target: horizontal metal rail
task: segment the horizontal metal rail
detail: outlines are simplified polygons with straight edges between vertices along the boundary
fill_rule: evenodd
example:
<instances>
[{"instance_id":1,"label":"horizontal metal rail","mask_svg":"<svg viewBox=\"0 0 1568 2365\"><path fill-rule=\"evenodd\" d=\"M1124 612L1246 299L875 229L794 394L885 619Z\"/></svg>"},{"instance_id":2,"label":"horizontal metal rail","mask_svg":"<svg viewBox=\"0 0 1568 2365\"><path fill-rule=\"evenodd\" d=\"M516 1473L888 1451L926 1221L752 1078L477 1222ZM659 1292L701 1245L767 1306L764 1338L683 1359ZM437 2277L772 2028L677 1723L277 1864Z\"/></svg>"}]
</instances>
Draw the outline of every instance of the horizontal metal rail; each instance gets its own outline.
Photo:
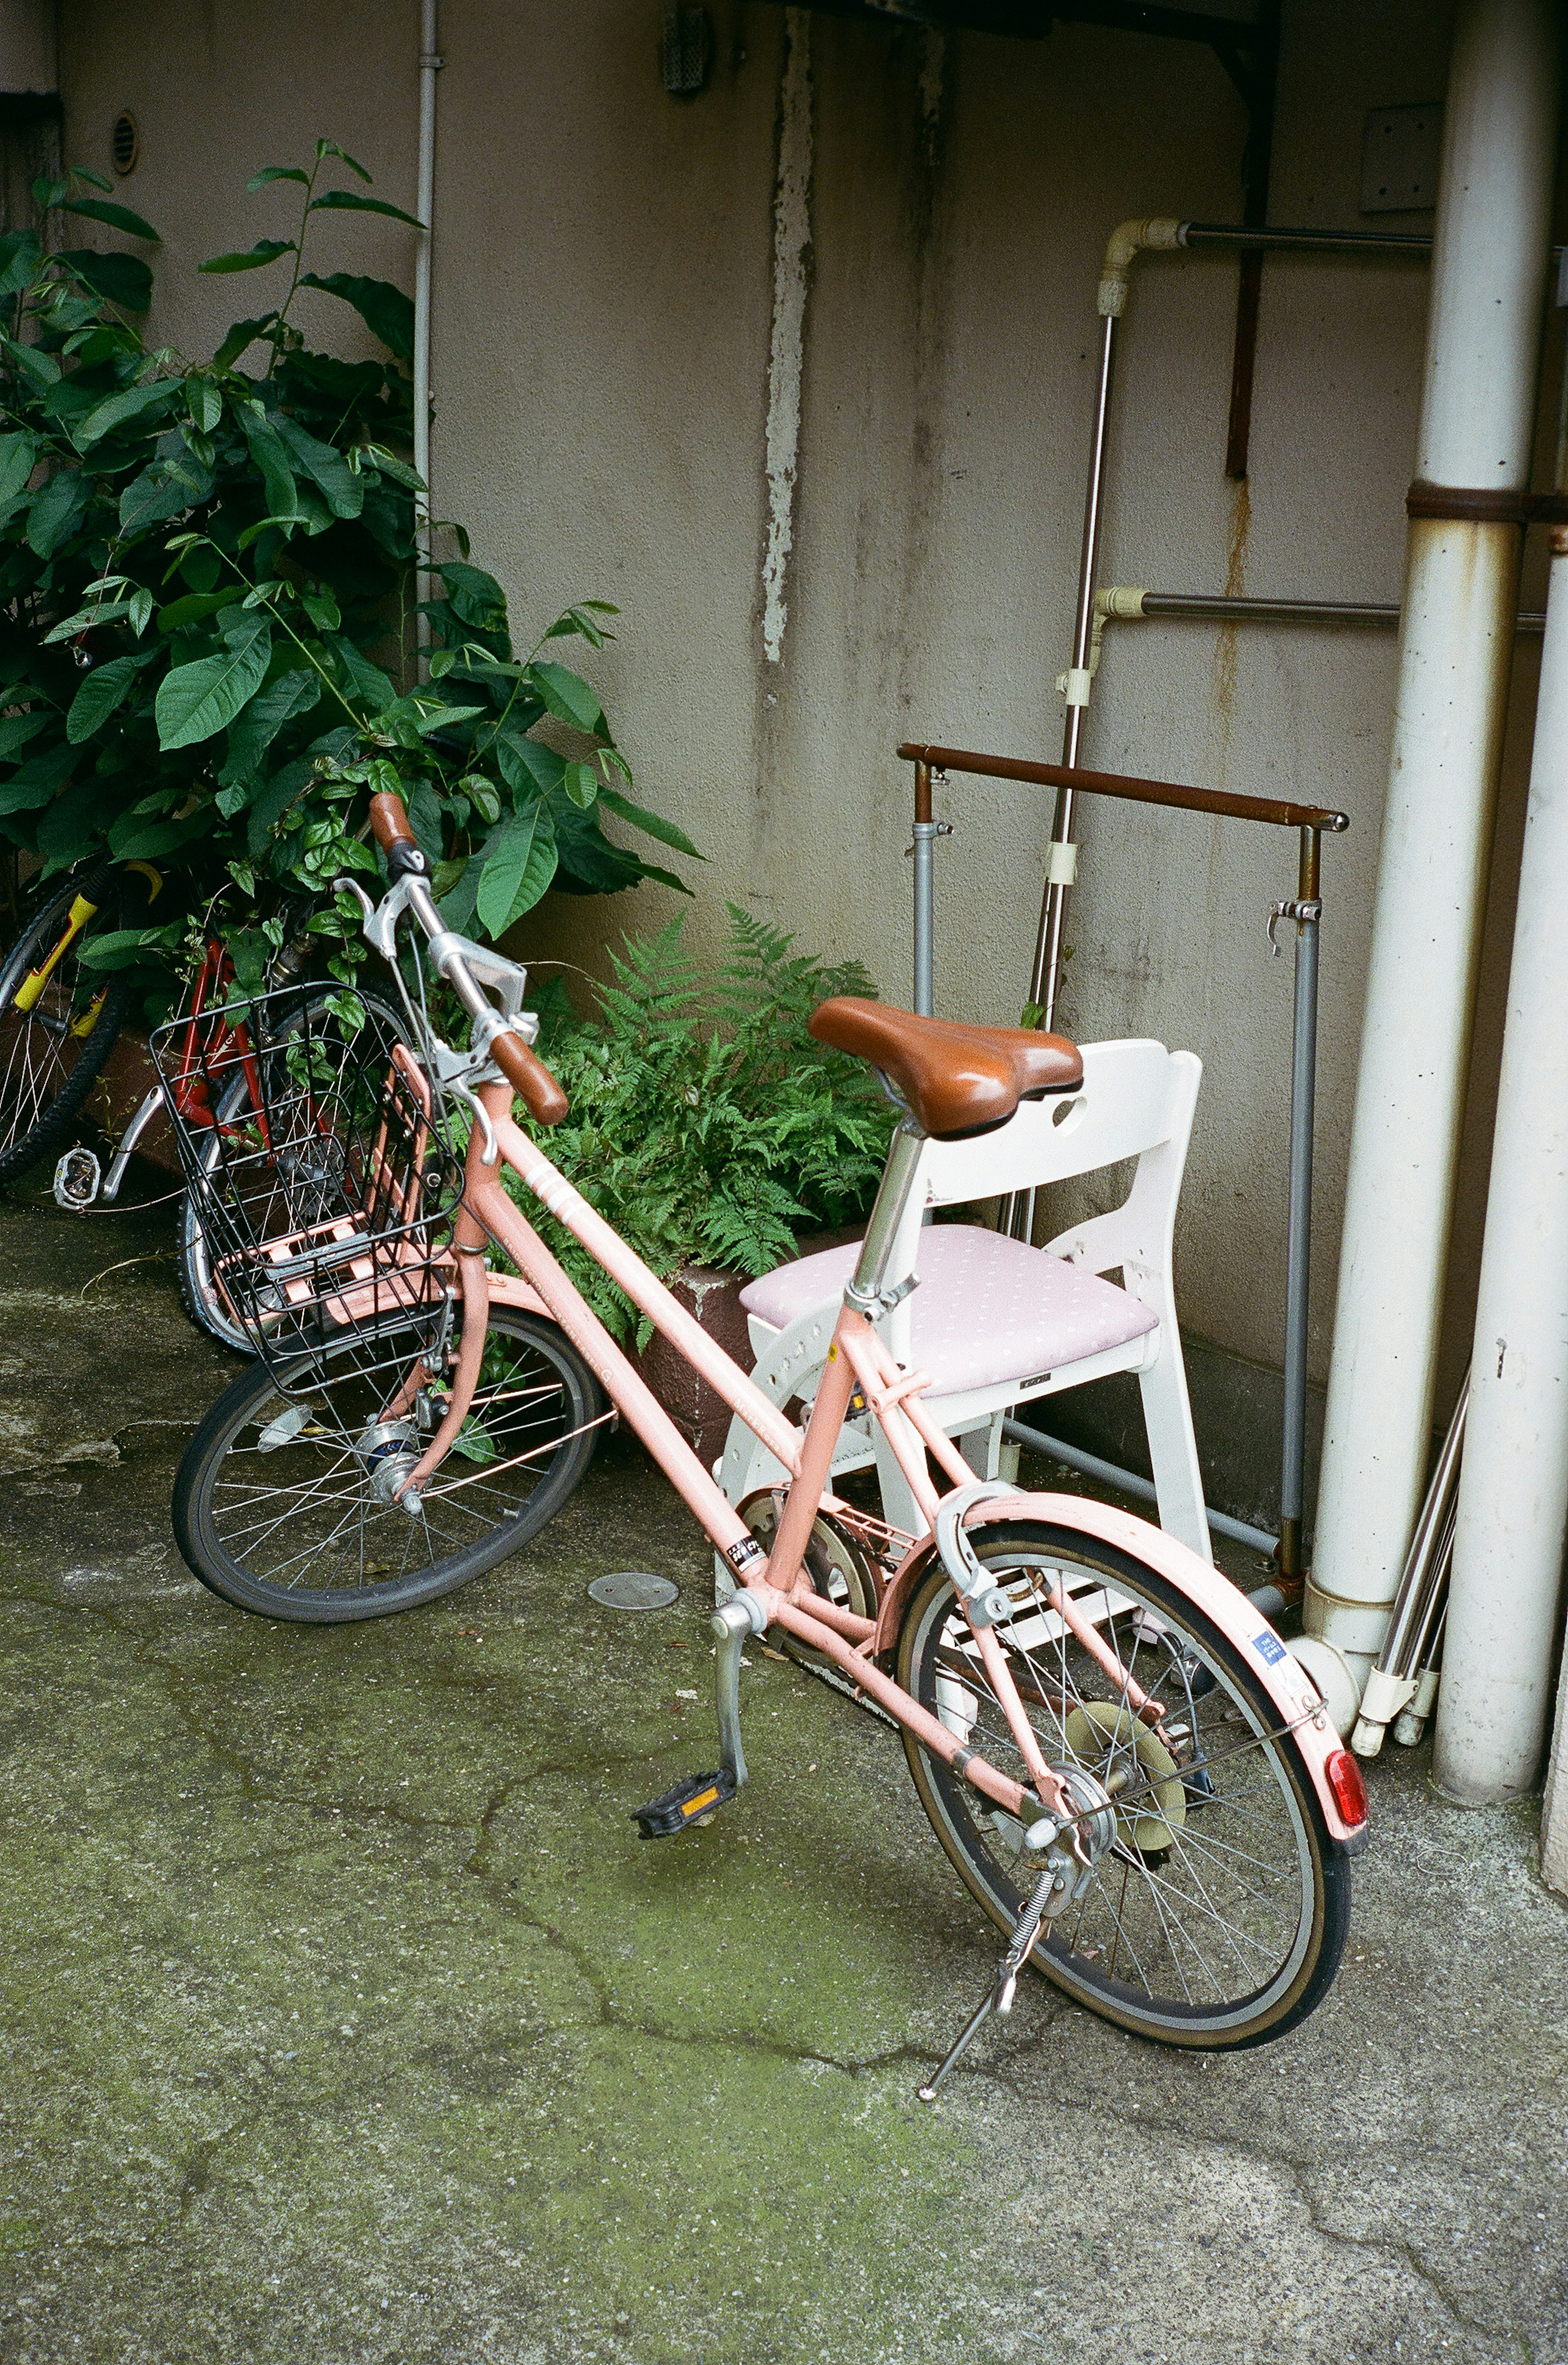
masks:
<instances>
[{"instance_id":1,"label":"horizontal metal rail","mask_svg":"<svg viewBox=\"0 0 1568 2365\"><path fill-rule=\"evenodd\" d=\"M1114 611L1114 622L1136 621L1156 617L1242 622L1274 622L1287 624L1336 623L1395 629L1401 613L1398 604L1144 592L1138 615L1130 617L1122 610ZM1538 635L1544 631L1545 611L1520 611L1516 621L1520 634Z\"/></svg>"},{"instance_id":2,"label":"horizontal metal rail","mask_svg":"<svg viewBox=\"0 0 1568 2365\"><path fill-rule=\"evenodd\" d=\"M899 757L935 771L1002 779L1036 785L1070 788L1080 792L1276 825L1338 834L1349 829L1349 816L1340 811L1159 780L989 755L933 745L904 743L898 749Z\"/></svg>"}]
</instances>

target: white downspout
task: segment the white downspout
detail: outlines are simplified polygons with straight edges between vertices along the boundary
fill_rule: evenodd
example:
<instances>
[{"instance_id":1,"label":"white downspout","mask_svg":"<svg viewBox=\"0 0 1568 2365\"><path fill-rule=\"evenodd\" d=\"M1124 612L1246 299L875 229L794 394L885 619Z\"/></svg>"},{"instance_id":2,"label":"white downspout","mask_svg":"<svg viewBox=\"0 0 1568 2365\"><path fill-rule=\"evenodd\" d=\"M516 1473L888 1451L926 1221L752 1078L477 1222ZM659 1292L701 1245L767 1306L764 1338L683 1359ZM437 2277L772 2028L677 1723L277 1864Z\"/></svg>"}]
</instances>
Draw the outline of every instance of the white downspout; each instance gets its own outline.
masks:
<instances>
[{"instance_id":1,"label":"white downspout","mask_svg":"<svg viewBox=\"0 0 1568 2365\"><path fill-rule=\"evenodd\" d=\"M1568 1522L1568 930L1563 926L1562 887L1568 877L1568 527L1553 527L1548 608L1511 966L1434 1756L1434 1777L1443 1791L1467 1803L1493 1803L1532 1786L1540 1761L1550 1700L1551 1661Z\"/></svg>"},{"instance_id":2,"label":"white downspout","mask_svg":"<svg viewBox=\"0 0 1568 2365\"><path fill-rule=\"evenodd\" d=\"M428 560L430 546L430 488L431 310L436 124L436 79L442 62L438 53L438 0L420 0L420 28L418 180L415 211L423 227L417 234L414 309L413 389L413 465L427 490L416 495L416 534L421 555ZM420 676L427 677L430 619L421 613L417 620ZM427 566L421 566L416 578L420 605L432 596L432 580Z\"/></svg>"},{"instance_id":3,"label":"white downspout","mask_svg":"<svg viewBox=\"0 0 1568 2365\"><path fill-rule=\"evenodd\" d=\"M1379 1649L1430 1459L1437 1351L1495 799L1508 689L1522 530L1517 523L1416 517L1409 526L1394 735L1351 1146L1314 1568L1305 1604L1306 1630L1338 1648L1362 1680ZM1557 14L1551 0L1461 0L1446 110L1417 476L1437 487L1506 492L1528 486L1555 147Z\"/></svg>"}]
</instances>

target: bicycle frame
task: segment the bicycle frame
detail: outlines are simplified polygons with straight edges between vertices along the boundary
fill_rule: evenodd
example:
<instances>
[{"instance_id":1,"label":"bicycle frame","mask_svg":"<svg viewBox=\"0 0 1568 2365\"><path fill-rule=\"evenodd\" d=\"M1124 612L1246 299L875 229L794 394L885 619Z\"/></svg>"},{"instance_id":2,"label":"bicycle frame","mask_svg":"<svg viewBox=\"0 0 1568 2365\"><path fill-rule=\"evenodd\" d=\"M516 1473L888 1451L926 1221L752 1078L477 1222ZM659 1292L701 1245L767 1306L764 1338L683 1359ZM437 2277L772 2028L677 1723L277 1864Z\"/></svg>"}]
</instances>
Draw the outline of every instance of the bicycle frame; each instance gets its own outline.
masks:
<instances>
[{"instance_id":1,"label":"bicycle frame","mask_svg":"<svg viewBox=\"0 0 1568 2365\"><path fill-rule=\"evenodd\" d=\"M933 1754L946 1763L991 1804L1026 1823L1042 1811L1070 1824L1076 1815L1070 1792L1045 1759L1003 1653L985 1623L970 1620L977 1655L1029 1775L1032 1793L972 1750L877 1664L913 1579L930 1561L940 1497L931 1479L933 1463L955 1489L973 1483L973 1472L918 1401L925 1375L899 1370L868 1317L844 1303L803 1435L788 1420L513 1121L510 1087L491 1082L477 1090L499 1156L487 1164L482 1126L470 1133L462 1204L453 1241L465 1319L447 1410L406 1486L420 1488L442 1462L468 1414L482 1360L491 1290L483 1261L489 1240L504 1249L538 1300L572 1341L756 1604L756 1615L823 1656ZM778 1460L790 1476L771 1552L765 1552L647 1385L501 1186L504 1160ZM913 1490L927 1532L914 1541L875 1620L818 1595L804 1567L806 1547L818 1512L836 1506L827 1485L834 1447L857 1388ZM1189 1592L1201 1566L1204 1605L1235 1637L1255 1645L1260 1620L1236 1588L1165 1537L1110 1508L1019 1494L1014 1508L1019 1515L1064 1514L1148 1561L1182 1556L1181 1581ZM1163 1710L1131 1679L1102 1631L1062 1584L1048 1603L1146 1721L1157 1726ZM1260 1668L1287 1722L1298 1726L1323 1712L1311 1681L1283 1653ZM1304 1749L1336 1836L1350 1835L1322 1768L1338 1739L1323 1716L1323 1730L1305 1732Z\"/></svg>"}]
</instances>

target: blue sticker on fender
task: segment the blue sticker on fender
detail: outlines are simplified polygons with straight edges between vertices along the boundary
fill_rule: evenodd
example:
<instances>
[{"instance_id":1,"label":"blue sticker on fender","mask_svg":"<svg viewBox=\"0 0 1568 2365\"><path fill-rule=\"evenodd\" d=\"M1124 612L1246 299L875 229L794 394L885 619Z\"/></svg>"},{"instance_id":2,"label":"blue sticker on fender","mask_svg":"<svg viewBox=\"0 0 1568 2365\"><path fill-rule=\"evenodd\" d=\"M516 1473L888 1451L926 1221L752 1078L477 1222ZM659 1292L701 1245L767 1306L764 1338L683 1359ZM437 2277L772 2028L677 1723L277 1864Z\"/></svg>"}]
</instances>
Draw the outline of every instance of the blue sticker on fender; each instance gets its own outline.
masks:
<instances>
[{"instance_id":1,"label":"blue sticker on fender","mask_svg":"<svg viewBox=\"0 0 1568 2365\"><path fill-rule=\"evenodd\" d=\"M1253 1641L1253 1647L1269 1665L1276 1664L1287 1655L1286 1648L1273 1633L1266 1631L1256 1636Z\"/></svg>"}]
</instances>

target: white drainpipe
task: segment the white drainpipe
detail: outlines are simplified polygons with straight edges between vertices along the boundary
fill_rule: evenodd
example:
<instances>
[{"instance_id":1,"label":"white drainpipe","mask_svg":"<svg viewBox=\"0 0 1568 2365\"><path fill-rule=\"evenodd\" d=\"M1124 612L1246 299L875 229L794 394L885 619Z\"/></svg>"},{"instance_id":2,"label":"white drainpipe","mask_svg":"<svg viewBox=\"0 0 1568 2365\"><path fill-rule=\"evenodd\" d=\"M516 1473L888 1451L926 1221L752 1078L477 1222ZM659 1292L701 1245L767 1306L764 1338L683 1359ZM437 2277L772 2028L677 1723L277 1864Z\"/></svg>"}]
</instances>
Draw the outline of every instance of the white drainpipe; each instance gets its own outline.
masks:
<instances>
[{"instance_id":1,"label":"white drainpipe","mask_svg":"<svg viewBox=\"0 0 1568 2365\"><path fill-rule=\"evenodd\" d=\"M430 482L431 308L436 122L436 78L442 62L438 53L438 0L421 0L420 28L418 182L415 212L424 228L417 234L413 370L413 465L428 489ZM416 496L417 533L422 554L429 555L430 502L428 491ZM417 633L421 678L425 673L430 635L429 618L420 615ZM420 603L431 598L431 577L424 568L417 577Z\"/></svg>"},{"instance_id":2,"label":"white drainpipe","mask_svg":"<svg viewBox=\"0 0 1568 2365\"><path fill-rule=\"evenodd\" d=\"M1424 517L1410 523L1394 735L1351 1146L1314 1568L1305 1600L1305 1628L1339 1650L1362 1679L1381 1644L1431 1453L1434 1378L1481 926L1510 669L1522 530L1517 523ZM1445 122L1417 476L1433 486L1502 492L1528 486L1555 147L1557 14L1551 0L1462 0L1455 28Z\"/></svg>"},{"instance_id":3,"label":"white drainpipe","mask_svg":"<svg viewBox=\"0 0 1568 2365\"><path fill-rule=\"evenodd\" d=\"M1533 1786L1545 1735L1552 1645L1568 1519L1568 930L1563 920L1563 882L1568 880L1568 528L1553 528L1548 612L1510 979L1435 1747L1434 1776L1443 1791L1468 1803L1494 1802Z\"/></svg>"}]
</instances>

